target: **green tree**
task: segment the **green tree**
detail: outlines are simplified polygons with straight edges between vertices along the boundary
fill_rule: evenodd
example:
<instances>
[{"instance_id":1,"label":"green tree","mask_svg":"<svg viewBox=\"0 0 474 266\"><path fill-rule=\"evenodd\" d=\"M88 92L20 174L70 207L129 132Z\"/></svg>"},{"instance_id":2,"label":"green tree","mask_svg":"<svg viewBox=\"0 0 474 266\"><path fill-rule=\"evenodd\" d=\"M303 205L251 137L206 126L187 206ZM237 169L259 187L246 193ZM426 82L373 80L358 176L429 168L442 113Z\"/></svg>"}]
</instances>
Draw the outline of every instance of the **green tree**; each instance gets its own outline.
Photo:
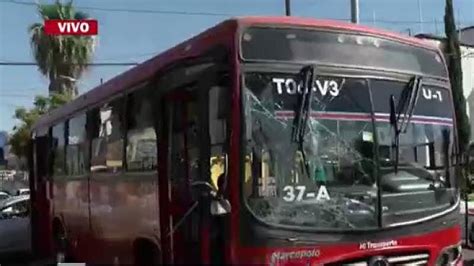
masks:
<instances>
[{"instance_id":1,"label":"green tree","mask_svg":"<svg viewBox=\"0 0 474 266\"><path fill-rule=\"evenodd\" d=\"M41 116L71 100L73 98L72 94L65 93L61 94L54 93L47 97L43 96L35 96L34 105L30 110L22 107L15 110L14 118L19 122L13 129L13 132L9 140L9 144L11 145L11 150L17 157L21 159L26 157L28 145L30 139L32 126L36 123Z\"/></svg>"},{"instance_id":2,"label":"green tree","mask_svg":"<svg viewBox=\"0 0 474 266\"><path fill-rule=\"evenodd\" d=\"M76 82L86 70L88 65L92 60L95 44L94 38L90 36L81 36L49 35L45 34L43 21L50 19L85 19L89 17L86 13L76 11L72 3L72 1L64 4L58 0L53 4L38 4L38 12L42 20L41 23L34 23L29 28L31 38L30 40L34 57L38 65L39 71L50 80L49 93L62 93L66 92L73 93L74 96L78 94Z\"/></svg>"},{"instance_id":3,"label":"green tree","mask_svg":"<svg viewBox=\"0 0 474 266\"><path fill-rule=\"evenodd\" d=\"M470 138L470 131L469 120L466 111L466 102L463 93L461 59L460 44L457 33L455 23L452 0L446 0L445 13L444 19L445 23L445 32L447 39L446 47L445 50L449 73L453 98L455 111L460 150L461 154L464 154L467 150Z\"/></svg>"}]
</instances>

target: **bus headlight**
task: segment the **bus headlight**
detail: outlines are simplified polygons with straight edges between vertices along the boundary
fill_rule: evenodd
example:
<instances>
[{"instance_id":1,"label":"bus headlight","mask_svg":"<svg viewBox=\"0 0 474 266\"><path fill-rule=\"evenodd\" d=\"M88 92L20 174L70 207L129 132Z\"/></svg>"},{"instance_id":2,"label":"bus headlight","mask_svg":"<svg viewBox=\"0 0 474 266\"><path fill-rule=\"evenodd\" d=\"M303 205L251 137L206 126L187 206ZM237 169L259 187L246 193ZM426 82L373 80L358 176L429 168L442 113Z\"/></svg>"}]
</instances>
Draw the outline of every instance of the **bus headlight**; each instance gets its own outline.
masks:
<instances>
[{"instance_id":1,"label":"bus headlight","mask_svg":"<svg viewBox=\"0 0 474 266\"><path fill-rule=\"evenodd\" d=\"M453 246L455 247L450 247L443 250L438 257L436 264L437 266L450 265L454 265L455 262L460 258L462 253L462 249L461 246Z\"/></svg>"}]
</instances>

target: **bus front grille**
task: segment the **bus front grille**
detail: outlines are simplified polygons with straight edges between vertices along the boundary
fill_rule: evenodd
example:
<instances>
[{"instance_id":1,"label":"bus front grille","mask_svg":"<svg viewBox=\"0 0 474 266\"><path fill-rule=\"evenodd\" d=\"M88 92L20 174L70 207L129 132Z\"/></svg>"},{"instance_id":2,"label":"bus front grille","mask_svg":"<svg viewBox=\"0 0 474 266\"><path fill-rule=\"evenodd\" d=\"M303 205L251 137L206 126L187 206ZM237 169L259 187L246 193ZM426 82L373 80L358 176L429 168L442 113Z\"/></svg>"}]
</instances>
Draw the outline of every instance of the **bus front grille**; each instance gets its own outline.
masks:
<instances>
[{"instance_id":1,"label":"bus front grille","mask_svg":"<svg viewBox=\"0 0 474 266\"><path fill-rule=\"evenodd\" d=\"M360 258L337 262L335 263L327 264L327 266L339 265L354 266L364 266L379 265L402 266L400 265L409 266L421 266L428 265L429 257L429 253L404 254L378 255L367 257Z\"/></svg>"}]
</instances>

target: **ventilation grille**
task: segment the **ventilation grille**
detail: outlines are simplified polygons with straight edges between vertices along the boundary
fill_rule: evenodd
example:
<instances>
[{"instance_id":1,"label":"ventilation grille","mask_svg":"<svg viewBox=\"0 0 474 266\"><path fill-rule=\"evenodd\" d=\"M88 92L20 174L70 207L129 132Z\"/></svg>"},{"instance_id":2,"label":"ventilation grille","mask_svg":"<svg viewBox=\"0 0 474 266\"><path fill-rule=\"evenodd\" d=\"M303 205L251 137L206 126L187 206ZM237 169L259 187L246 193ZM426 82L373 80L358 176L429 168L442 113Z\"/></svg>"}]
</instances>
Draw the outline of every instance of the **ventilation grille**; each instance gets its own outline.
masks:
<instances>
[{"instance_id":1,"label":"ventilation grille","mask_svg":"<svg viewBox=\"0 0 474 266\"><path fill-rule=\"evenodd\" d=\"M400 265L409 266L415 266L428 265L429 257L429 253L417 253L415 254L406 254L400 255L396 254L383 256L385 260L389 263L390 266L402 266ZM360 258L347 261L343 261L335 263L328 264L327 266L339 265L352 266L370 266L369 263L373 257L380 257L380 255L377 256ZM375 265L380 265L379 263Z\"/></svg>"}]
</instances>

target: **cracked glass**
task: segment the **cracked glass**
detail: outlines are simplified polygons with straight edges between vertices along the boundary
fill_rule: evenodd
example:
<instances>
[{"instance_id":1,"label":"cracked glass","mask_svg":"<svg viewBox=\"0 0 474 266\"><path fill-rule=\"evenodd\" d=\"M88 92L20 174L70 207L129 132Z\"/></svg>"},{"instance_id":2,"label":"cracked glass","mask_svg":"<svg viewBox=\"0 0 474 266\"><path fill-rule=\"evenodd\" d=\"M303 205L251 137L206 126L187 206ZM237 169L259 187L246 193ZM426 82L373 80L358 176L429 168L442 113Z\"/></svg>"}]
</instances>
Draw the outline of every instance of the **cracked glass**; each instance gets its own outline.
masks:
<instances>
[{"instance_id":1,"label":"cracked glass","mask_svg":"<svg viewBox=\"0 0 474 266\"><path fill-rule=\"evenodd\" d=\"M313 95L303 148L306 158L305 162L297 144L292 141L293 120L297 102L296 94L302 92L302 87L298 86L294 75L249 73L245 76L245 89L246 149L246 162L244 182L244 194L251 211L259 218L269 223L291 226L305 226L317 229L335 229L372 228L377 226L376 203L376 184L373 174L373 157L370 148L373 141L368 88L366 80L329 77L318 77L313 87ZM305 169L304 162L308 165L309 175Z\"/></svg>"},{"instance_id":2,"label":"cracked glass","mask_svg":"<svg viewBox=\"0 0 474 266\"><path fill-rule=\"evenodd\" d=\"M398 100L406 84L401 82L327 76L318 76L313 86L311 108L302 149L292 140L293 122L298 105L297 96L304 90L295 74L250 72L245 75L243 87L245 124L244 140L245 146L245 167L243 185L243 193L250 210L256 217L268 223L289 226L307 227L318 230L334 230L369 229L381 226L390 226L425 218L439 213L453 206L456 201L456 187L451 159L454 152L454 143L452 125L452 109L449 103L449 94L445 89L428 86L423 87L412 118L405 132L400 135L400 151L398 172L394 173L395 153L393 129L389 121L389 97L392 93ZM381 200L381 225L377 204ZM371 104L369 90L374 98Z\"/></svg>"}]
</instances>

